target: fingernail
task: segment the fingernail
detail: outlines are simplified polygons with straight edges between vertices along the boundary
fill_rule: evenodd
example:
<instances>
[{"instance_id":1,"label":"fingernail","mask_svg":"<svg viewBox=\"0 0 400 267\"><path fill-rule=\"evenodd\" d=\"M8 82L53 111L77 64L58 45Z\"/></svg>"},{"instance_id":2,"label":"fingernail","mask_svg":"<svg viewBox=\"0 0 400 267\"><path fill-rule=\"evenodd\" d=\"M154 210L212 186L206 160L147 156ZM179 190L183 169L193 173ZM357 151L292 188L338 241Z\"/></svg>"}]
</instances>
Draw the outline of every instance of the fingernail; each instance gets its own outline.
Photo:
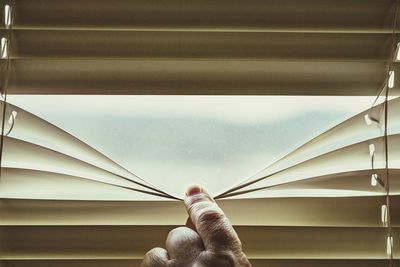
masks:
<instances>
[{"instance_id":1,"label":"fingernail","mask_svg":"<svg viewBox=\"0 0 400 267\"><path fill-rule=\"evenodd\" d=\"M202 191L201 187L197 186L190 186L187 191L186 194L187 196L191 196L201 193Z\"/></svg>"}]
</instances>

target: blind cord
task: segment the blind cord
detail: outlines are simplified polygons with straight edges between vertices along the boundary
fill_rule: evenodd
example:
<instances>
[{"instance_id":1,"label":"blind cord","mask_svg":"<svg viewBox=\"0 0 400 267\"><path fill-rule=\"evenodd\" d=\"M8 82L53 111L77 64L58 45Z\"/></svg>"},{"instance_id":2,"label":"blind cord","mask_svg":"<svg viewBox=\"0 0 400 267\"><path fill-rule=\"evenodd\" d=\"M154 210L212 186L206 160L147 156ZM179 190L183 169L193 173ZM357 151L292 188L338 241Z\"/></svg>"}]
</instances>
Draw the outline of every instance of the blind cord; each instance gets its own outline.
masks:
<instances>
[{"instance_id":1,"label":"blind cord","mask_svg":"<svg viewBox=\"0 0 400 267\"><path fill-rule=\"evenodd\" d=\"M393 22L392 33L392 38L390 55L388 67L386 72L387 76L384 88L385 88L384 111L384 137L383 135L384 142L385 172L386 180L385 187L386 191L387 221L387 252L389 252L389 266L394 267L393 245L393 241L391 219L390 213L391 209L390 200L390 184L389 161L388 134L388 121L389 107L388 102L390 86L389 85L389 80L391 75L395 75L395 73L390 73L393 69L394 64L395 60L395 56L396 49L399 49L396 44L396 36L398 16L399 2L398 0L395 0L395 6ZM379 93L373 104L374 105L382 92Z\"/></svg>"}]
</instances>

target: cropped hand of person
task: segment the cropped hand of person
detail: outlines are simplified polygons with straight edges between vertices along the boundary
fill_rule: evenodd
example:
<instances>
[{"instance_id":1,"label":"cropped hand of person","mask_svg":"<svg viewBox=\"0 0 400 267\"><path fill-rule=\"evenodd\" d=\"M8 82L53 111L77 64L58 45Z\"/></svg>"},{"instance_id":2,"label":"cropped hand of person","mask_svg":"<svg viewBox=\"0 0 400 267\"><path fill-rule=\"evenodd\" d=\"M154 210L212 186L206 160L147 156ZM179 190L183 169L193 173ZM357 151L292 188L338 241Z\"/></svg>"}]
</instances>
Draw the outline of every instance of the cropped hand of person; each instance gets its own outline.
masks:
<instances>
[{"instance_id":1,"label":"cropped hand of person","mask_svg":"<svg viewBox=\"0 0 400 267\"><path fill-rule=\"evenodd\" d=\"M186 227L179 227L169 232L166 242L166 250L162 248L155 248L149 251L145 256L141 266L144 267L252 267L243 251L240 239L225 215L211 196L204 190L197 186L189 187L184 201L189 217Z\"/></svg>"}]
</instances>

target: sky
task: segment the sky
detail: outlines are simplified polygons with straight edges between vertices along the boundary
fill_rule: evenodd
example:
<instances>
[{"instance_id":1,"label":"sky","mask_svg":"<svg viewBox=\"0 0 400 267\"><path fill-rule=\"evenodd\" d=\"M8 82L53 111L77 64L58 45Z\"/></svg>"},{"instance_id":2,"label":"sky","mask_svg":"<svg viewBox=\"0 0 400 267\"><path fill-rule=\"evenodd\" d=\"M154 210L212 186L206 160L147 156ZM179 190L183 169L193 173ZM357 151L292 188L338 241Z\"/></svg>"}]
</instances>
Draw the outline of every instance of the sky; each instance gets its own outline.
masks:
<instances>
[{"instance_id":1,"label":"sky","mask_svg":"<svg viewBox=\"0 0 400 267\"><path fill-rule=\"evenodd\" d=\"M192 184L200 184L211 192L219 192L257 172L269 163L294 149L311 138L346 119L370 107L374 97L365 97L289 96L83 96L70 95L66 96L44 95L9 95L8 101L29 111L69 132L153 184L162 185L163 189L181 196L186 187Z\"/></svg>"}]
</instances>

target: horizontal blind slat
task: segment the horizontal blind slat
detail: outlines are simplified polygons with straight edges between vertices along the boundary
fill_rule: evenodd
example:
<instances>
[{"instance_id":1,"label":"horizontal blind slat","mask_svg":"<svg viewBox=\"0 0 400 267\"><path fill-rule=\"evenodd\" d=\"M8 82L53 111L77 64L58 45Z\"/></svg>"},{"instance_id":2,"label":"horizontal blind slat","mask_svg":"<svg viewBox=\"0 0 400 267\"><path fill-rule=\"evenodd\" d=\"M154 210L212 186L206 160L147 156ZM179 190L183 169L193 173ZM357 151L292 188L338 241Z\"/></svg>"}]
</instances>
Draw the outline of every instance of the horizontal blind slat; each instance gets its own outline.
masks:
<instances>
[{"instance_id":1,"label":"horizontal blind slat","mask_svg":"<svg viewBox=\"0 0 400 267\"><path fill-rule=\"evenodd\" d=\"M165 238L170 230L177 226L0 226L0 240L2 244L0 251L0 258L5 259L133 259L140 258L153 247L164 246ZM245 253L251 258L274 259L387 259L385 247L387 231L385 228L331 227L302 227L236 226L236 230L241 239ZM393 235L399 234L398 228L393 228ZM394 250L398 249L399 245L395 243Z\"/></svg>"},{"instance_id":2,"label":"horizontal blind slat","mask_svg":"<svg viewBox=\"0 0 400 267\"><path fill-rule=\"evenodd\" d=\"M14 30L12 39L13 49L11 57L19 59L132 59L218 59L222 60L245 59L286 61L291 60L354 61L381 61L386 62L390 52L390 42L391 34L364 34L305 33L257 33L235 32L192 32L138 31L134 32L126 31L116 31L34 30ZM2 35L6 35L5 31L1 31Z\"/></svg>"},{"instance_id":3,"label":"horizontal blind slat","mask_svg":"<svg viewBox=\"0 0 400 267\"><path fill-rule=\"evenodd\" d=\"M236 60L232 61L204 60L12 60L11 65L9 86L8 93L13 94L166 94L170 95L179 94L197 95L195 94L262 95L274 94L285 95L375 95L383 79L385 63L335 62L285 62Z\"/></svg>"},{"instance_id":4,"label":"horizontal blind slat","mask_svg":"<svg viewBox=\"0 0 400 267\"><path fill-rule=\"evenodd\" d=\"M351 267L388 267L388 260L340 260L334 259L312 260L303 259L289 260L282 259L278 260L274 259L249 259L253 267L266 267L264 266L273 267L332 267L342 266ZM140 267L141 260L137 259L131 260L106 260L101 260L6 260L0 261L1 267L55 267L53 266L62 267L136 267Z\"/></svg>"},{"instance_id":5,"label":"horizontal blind slat","mask_svg":"<svg viewBox=\"0 0 400 267\"><path fill-rule=\"evenodd\" d=\"M234 29L283 30L311 31L309 30L354 31L364 32L369 31L391 31L391 8L394 1L388 0L368 0L361 3L356 0L342 0L333 2L320 0L297 1L293 0L275 1L277 0L259 1L254 0L245 2L239 1L182 1L178 0L170 1L166 4L161 4L157 1L145 1L141 0L131 1L125 0L112 3L106 0L89 0L79 1L63 0L59 1L43 0L32 1L28 0L16 0L16 14L14 22L15 28L36 28L43 29L48 28L107 29L157 28L172 29L206 29L213 30L217 29L230 30Z\"/></svg>"},{"instance_id":6,"label":"horizontal blind slat","mask_svg":"<svg viewBox=\"0 0 400 267\"><path fill-rule=\"evenodd\" d=\"M20 225L125 225L133 224L140 225L178 225L186 221L187 215L181 202L171 201L80 201L8 199L2 199L0 203L1 225L7 226ZM218 202L234 225L254 226L261 225L312 226L327 226L382 227L380 210L385 201L385 196L370 196L366 197L320 198L279 198L261 199L219 200ZM400 195L392 195L391 200L393 210L391 215L392 225L396 227L400 226Z\"/></svg>"}]
</instances>

